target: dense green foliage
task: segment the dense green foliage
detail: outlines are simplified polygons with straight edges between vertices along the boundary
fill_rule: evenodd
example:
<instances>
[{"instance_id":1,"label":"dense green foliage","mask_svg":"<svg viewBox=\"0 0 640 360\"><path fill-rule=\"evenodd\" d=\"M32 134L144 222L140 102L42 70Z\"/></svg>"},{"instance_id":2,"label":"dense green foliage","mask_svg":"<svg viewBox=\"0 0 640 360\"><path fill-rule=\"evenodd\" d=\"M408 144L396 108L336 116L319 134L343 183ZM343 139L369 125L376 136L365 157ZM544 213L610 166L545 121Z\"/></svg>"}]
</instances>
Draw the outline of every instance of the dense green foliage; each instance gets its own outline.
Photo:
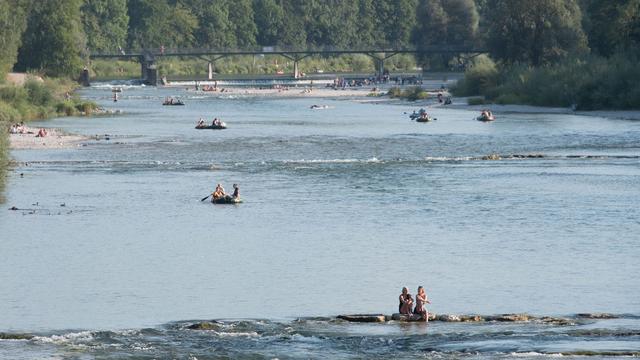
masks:
<instances>
[{"instance_id":1,"label":"dense green foliage","mask_svg":"<svg viewBox=\"0 0 640 360\"><path fill-rule=\"evenodd\" d=\"M80 10L83 0L66 0L61 2L53 1L32 1L28 10L27 28L23 36L16 66L21 71L32 69L40 71L52 76L74 76L78 74L84 65L83 57L85 57L85 39L80 20Z\"/></svg>"},{"instance_id":2,"label":"dense green foliage","mask_svg":"<svg viewBox=\"0 0 640 360\"><path fill-rule=\"evenodd\" d=\"M20 45L22 34L26 27L26 8L21 0L4 0L0 2L0 29L2 29L0 35L0 76L0 83L4 81L4 76L13 66L16 60L18 49Z\"/></svg>"},{"instance_id":3,"label":"dense green foliage","mask_svg":"<svg viewBox=\"0 0 640 360\"><path fill-rule=\"evenodd\" d=\"M597 0L543 0L532 2L521 0L506 1L496 0L486 0L485 4L479 7L481 13L492 19L487 26L487 43L497 64L485 57L477 58L454 90L455 94L463 96L482 95L484 100L474 98L470 100L477 103L482 101L545 106L574 106L579 109L640 109L640 70L637 66L640 56L640 0L601 1ZM587 45L591 46L592 54L587 53L589 49Z\"/></svg>"},{"instance_id":4,"label":"dense green foliage","mask_svg":"<svg viewBox=\"0 0 640 360\"><path fill-rule=\"evenodd\" d=\"M87 34L91 34L87 39L87 46L90 51L106 51L115 49L126 46L127 38L127 30L129 22L129 18L127 12L127 0L85 0L81 8L82 14L82 22L84 30Z\"/></svg>"},{"instance_id":5,"label":"dense green foliage","mask_svg":"<svg viewBox=\"0 0 640 360\"><path fill-rule=\"evenodd\" d=\"M541 106L575 107L581 110L608 109L629 109L640 108L640 69L637 65L640 61L640 57L636 54L625 53L606 58L595 55L569 58L555 64L543 67L536 67L520 64L503 67L499 70L496 65L489 62L481 62L466 72L465 79L460 82L454 91L456 95L465 96L482 94L488 101L503 104L527 104Z\"/></svg>"},{"instance_id":6,"label":"dense green foliage","mask_svg":"<svg viewBox=\"0 0 640 360\"><path fill-rule=\"evenodd\" d=\"M555 62L565 57L570 53L578 53L587 51L587 40L582 28L581 10L576 0L538 0L534 1L522 0L491 0L487 2L489 21L487 36L487 45L493 57L506 63L526 62L537 66Z\"/></svg>"}]
</instances>

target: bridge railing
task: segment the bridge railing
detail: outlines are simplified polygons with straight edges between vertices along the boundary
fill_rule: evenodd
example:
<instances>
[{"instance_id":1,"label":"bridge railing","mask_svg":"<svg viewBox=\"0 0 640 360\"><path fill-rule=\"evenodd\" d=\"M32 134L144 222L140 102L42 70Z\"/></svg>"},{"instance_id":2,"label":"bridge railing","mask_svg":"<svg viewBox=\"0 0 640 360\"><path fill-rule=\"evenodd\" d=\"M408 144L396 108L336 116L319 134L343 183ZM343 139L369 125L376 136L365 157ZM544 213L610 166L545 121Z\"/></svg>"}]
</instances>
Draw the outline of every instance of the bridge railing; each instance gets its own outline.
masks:
<instances>
[{"instance_id":1,"label":"bridge railing","mask_svg":"<svg viewBox=\"0 0 640 360\"><path fill-rule=\"evenodd\" d=\"M277 54L318 54L361 53L365 54L378 53L471 53L487 52L485 50L471 44L457 44L455 45L438 45L419 47L354 47L350 48L331 46L302 48L298 47L266 46L243 48L208 48L204 47L196 48L167 48L163 47L151 48L124 49L120 48L112 51L91 52L89 57L130 57L153 56L178 56L201 55L224 55Z\"/></svg>"}]
</instances>

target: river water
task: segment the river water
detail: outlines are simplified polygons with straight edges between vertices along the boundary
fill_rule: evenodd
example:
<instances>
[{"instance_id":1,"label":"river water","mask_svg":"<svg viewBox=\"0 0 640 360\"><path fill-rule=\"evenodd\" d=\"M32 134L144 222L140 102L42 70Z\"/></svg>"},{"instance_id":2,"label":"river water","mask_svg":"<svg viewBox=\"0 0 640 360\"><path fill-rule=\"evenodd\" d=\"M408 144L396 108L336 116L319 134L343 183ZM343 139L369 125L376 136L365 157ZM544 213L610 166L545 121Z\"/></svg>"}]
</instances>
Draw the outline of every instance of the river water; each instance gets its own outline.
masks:
<instances>
[{"instance_id":1,"label":"river water","mask_svg":"<svg viewBox=\"0 0 640 360\"><path fill-rule=\"evenodd\" d=\"M93 87L80 94L122 114L117 116L55 119L42 124L96 137L73 149L12 151L18 164L9 175L5 206L31 210L0 212L0 331L12 340L0 340L0 358L406 358L425 357L454 358L533 357L567 354L601 357L640 353L640 122L587 116L525 113L498 113L495 123L476 122L473 110L433 107L430 114L438 119L428 124L411 122L405 113L416 109L408 103L385 104L350 99L268 98L243 95L241 91L214 95L176 89L128 87L114 104L108 87ZM516 312L573 318L570 324L506 323L353 324L332 320L339 313L394 313L401 286L408 286L413 294L418 285L425 285L434 313L495 314ZM238 182L244 202L238 205L216 205L201 201L220 181L228 191ZM221 117L230 128L220 131L193 129L197 118ZM580 312L609 312L618 318L605 320L575 318ZM190 330L191 323L217 319L215 330ZM160 106L169 94L183 98L187 106ZM328 105L328 109L310 110L312 104ZM489 154L500 154L500 160L486 160ZM25 332L30 339L14 339Z\"/></svg>"}]
</instances>

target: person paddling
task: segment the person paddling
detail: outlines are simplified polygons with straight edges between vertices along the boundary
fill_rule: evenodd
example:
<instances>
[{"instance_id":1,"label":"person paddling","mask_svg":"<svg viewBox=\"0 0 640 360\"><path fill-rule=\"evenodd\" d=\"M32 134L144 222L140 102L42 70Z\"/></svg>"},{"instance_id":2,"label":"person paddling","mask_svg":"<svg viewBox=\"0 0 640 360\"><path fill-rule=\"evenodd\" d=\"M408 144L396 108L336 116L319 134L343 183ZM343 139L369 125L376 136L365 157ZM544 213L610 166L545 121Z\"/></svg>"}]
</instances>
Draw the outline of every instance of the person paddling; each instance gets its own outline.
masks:
<instances>
[{"instance_id":1,"label":"person paddling","mask_svg":"<svg viewBox=\"0 0 640 360\"><path fill-rule=\"evenodd\" d=\"M213 199L214 200L220 199L224 197L225 196L225 192L224 189L221 184L217 184L215 191L212 193Z\"/></svg>"}]
</instances>

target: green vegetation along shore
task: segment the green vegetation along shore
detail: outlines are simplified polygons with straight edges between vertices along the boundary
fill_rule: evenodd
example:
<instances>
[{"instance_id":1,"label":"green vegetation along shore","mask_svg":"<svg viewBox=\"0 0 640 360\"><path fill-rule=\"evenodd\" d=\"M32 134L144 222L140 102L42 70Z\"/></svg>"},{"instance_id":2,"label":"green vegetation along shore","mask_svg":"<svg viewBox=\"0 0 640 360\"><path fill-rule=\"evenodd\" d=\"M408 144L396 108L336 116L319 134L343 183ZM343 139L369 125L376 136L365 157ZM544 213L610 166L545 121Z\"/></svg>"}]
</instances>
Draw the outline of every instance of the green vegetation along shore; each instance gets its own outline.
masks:
<instances>
[{"instance_id":1,"label":"green vegetation along shore","mask_svg":"<svg viewBox=\"0 0 640 360\"><path fill-rule=\"evenodd\" d=\"M572 1L544 0L534 2L487 0L486 5L491 11L486 12L485 33L485 43L491 55L475 58L463 79L454 90L454 94L460 96L483 96L470 99L471 104L490 103L570 107L582 110L611 109L640 109L640 69L637 65L640 59L640 2L636 0L609 1L589 0Z\"/></svg>"}]
</instances>

